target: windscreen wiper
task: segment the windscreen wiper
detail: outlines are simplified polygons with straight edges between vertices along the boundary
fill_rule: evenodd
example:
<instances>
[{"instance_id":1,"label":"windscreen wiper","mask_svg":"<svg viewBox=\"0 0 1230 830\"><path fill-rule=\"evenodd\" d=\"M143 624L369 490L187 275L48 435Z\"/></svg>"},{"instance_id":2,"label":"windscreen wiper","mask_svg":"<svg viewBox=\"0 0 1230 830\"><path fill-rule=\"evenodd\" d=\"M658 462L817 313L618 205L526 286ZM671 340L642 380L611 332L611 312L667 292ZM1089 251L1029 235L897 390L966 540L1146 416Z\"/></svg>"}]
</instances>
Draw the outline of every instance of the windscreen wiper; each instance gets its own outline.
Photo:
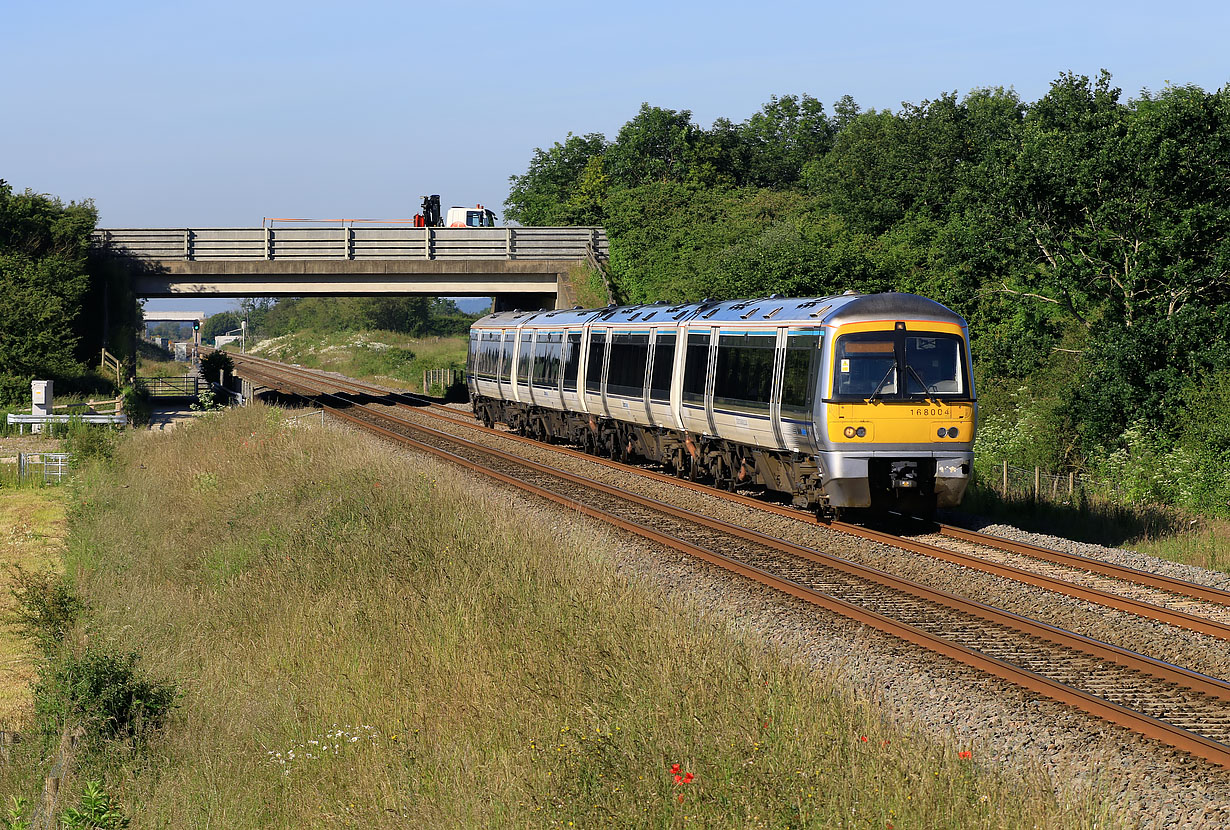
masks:
<instances>
[{"instance_id":1,"label":"windscreen wiper","mask_svg":"<svg viewBox=\"0 0 1230 830\"><path fill-rule=\"evenodd\" d=\"M922 392L925 396L925 400L939 404L937 403L939 402L931 397L931 391L928 385L911 365L907 363L906 366L907 371L917 380L922 388Z\"/></svg>"},{"instance_id":2,"label":"windscreen wiper","mask_svg":"<svg viewBox=\"0 0 1230 830\"><path fill-rule=\"evenodd\" d=\"M896 369L896 364L890 366L885 374L877 384L868 400L866 401L871 402L876 400L883 386Z\"/></svg>"}]
</instances>

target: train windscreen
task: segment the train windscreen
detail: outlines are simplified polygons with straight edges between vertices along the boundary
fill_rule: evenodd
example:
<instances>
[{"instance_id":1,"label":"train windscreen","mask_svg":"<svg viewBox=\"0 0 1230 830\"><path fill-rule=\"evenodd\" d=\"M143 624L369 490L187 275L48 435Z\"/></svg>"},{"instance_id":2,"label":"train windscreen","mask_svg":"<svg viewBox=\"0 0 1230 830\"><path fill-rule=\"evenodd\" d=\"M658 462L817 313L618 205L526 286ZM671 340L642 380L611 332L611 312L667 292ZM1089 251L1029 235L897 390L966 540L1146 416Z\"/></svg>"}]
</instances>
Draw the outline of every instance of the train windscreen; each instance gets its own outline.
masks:
<instances>
[{"instance_id":1,"label":"train windscreen","mask_svg":"<svg viewBox=\"0 0 1230 830\"><path fill-rule=\"evenodd\" d=\"M833 360L834 374L833 399L914 399L938 396L962 397L968 395L968 368L965 364L964 342L960 336L946 333L896 330L892 331L854 333L838 337Z\"/></svg>"}]
</instances>

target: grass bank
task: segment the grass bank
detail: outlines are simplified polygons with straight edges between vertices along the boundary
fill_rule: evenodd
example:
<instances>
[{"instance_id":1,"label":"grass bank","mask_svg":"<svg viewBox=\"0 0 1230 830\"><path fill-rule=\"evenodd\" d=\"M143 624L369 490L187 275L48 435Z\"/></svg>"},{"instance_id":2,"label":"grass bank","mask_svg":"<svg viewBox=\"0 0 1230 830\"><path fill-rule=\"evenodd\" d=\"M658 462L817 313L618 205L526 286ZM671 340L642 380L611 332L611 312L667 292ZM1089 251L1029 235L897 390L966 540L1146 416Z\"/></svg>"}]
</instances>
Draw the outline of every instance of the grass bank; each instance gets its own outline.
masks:
<instances>
[{"instance_id":1,"label":"grass bank","mask_svg":"<svg viewBox=\"0 0 1230 830\"><path fill-rule=\"evenodd\" d=\"M1035 502L1027 498L1004 498L995 486L974 480L967 492L959 513L1008 524L1028 530L1098 544L1125 548L1172 561L1230 573L1230 522L1223 518L1195 514L1178 508L1151 504L1123 504L1095 497L1079 497L1069 503L1043 500Z\"/></svg>"},{"instance_id":2,"label":"grass bank","mask_svg":"<svg viewBox=\"0 0 1230 830\"><path fill-rule=\"evenodd\" d=\"M615 574L616 539L588 522L544 508L533 513L449 466L407 457L367 439L305 423L291 428L276 410L255 407L200 419L171 433L136 435L82 481L72 512L68 564L90 609L83 637L119 653L139 650L143 667L183 691L176 713L142 750L84 757L65 789L79 791L85 778L99 778L141 827L770 827L965 828L1105 826L1096 806L1060 806L1039 780L1001 779L947 745L890 725L814 672L673 597ZM0 765L0 786L38 778Z\"/></svg>"},{"instance_id":3,"label":"grass bank","mask_svg":"<svg viewBox=\"0 0 1230 830\"><path fill-rule=\"evenodd\" d=\"M467 342L464 337L443 337L413 338L400 333L381 331L325 334L303 331L260 342L250 350L254 354L307 367L342 373L355 379L422 392L423 372L430 369L465 369Z\"/></svg>"},{"instance_id":4,"label":"grass bank","mask_svg":"<svg viewBox=\"0 0 1230 830\"><path fill-rule=\"evenodd\" d=\"M16 567L31 572L61 569L66 529L66 503L64 489L47 487L18 487L0 485L0 616L7 618L15 609L12 592ZM35 648L6 626L0 629L0 730L18 731L32 716L31 683L35 676Z\"/></svg>"}]
</instances>

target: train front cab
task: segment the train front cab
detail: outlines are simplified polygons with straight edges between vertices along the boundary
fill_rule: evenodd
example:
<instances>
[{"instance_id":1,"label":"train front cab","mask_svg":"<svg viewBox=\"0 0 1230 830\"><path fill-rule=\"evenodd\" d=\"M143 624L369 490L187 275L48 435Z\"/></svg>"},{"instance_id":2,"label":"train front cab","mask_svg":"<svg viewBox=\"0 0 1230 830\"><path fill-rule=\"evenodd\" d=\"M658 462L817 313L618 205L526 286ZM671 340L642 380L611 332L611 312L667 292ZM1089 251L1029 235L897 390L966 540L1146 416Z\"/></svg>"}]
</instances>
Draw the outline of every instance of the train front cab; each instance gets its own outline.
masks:
<instances>
[{"instance_id":1,"label":"train front cab","mask_svg":"<svg viewBox=\"0 0 1230 830\"><path fill-rule=\"evenodd\" d=\"M972 471L976 405L971 376L968 331L963 320L948 312L954 320L903 320L851 322L833 327L826 346L825 375L821 380L825 392L819 412L824 446L818 454L830 506L838 509L865 508L900 511L926 516L936 507L952 507L960 503Z\"/></svg>"}]
</instances>

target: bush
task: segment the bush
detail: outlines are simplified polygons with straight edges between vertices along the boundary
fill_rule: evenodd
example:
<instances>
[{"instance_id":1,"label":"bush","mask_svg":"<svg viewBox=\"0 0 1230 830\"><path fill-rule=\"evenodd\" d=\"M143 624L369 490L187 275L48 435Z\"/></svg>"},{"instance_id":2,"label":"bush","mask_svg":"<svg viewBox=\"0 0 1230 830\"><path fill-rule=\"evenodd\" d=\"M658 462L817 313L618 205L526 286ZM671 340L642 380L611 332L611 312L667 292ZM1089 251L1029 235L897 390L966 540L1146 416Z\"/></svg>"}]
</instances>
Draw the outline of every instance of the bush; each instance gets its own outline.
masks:
<instances>
[{"instance_id":1,"label":"bush","mask_svg":"<svg viewBox=\"0 0 1230 830\"><path fill-rule=\"evenodd\" d=\"M144 425L149 423L152 411L152 403L147 392L128 385L121 392L123 411L127 414L130 425Z\"/></svg>"},{"instance_id":2,"label":"bush","mask_svg":"<svg viewBox=\"0 0 1230 830\"><path fill-rule=\"evenodd\" d=\"M114 654L88 647L82 654L62 653L42 673L34 689L36 718L44 735L51 738L71 726L81 726L88 738L130 740L138 744L150 731L160 727L175 704L178 693L174 684L158 682L142 675L137 666L137 653Z\"/></svg>"},{"instance_id":3,"label":"bush","mask_svg":"<svg viewBox=\"0 0 1230 830\"><path fill-rule=\"evenodd\" d=\"M200 359L200 371L203 378L210 383L218 382L220 371L223 376L222 385L229 386L231 381L234 367L232 359L226 352L219 350L214 350Z\"/></svg>"},{"instance_id":4,"label":"bush","mask_svg":"<svg viewBox=\"0 0 1230 830\"><path fill-rule=\"evenodd\" d=\"M8 622L21 634L33 640L44 655L50 657L55 653L67 634L74 626L86 607L74 591L66 576L47 571L29 572L14 564L11 569L13 585L11 592L18 607L8 616Z\"/></svg>"},{"instance_id":5,"label":"bush","mask_svg":"<svg viewBox=\"0 0 1230 830\"><path fill-rule=\"evenodd\" d=\"M70 420L64 427L64 450L72 455L74 459L79 461L92 458L107 460L111 459L118 443L119 434L109 426L88 424L77 420Z\"/></svg>"}]
</instances>

